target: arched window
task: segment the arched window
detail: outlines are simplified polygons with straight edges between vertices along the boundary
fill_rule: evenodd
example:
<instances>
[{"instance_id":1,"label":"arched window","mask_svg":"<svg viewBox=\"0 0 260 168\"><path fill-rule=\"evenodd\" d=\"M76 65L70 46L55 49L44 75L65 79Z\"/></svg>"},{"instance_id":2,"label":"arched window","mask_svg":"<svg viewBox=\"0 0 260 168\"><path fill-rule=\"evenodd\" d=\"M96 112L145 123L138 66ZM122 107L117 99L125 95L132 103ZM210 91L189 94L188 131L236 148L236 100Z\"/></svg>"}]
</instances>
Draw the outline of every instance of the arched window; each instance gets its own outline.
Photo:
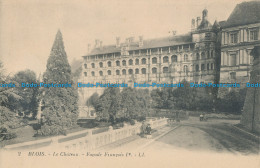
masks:
<instances>
[{"instance_id":1,"label":"arched window","mask_svg":"<svg viewBox=\"0 0 260 168\"><path fill-rule=\"evenodd\" d=\"M102 76L103 76L103 71L99 71L99 75Z\"/></svg>"},{"instance_id":2,"label":"arched window","mask_svg":"<svg viewBox=\"0 0 260 168\"><path fill-rule=\"evenodd\" d=\"M188 55L186 53L184 56L184 62L187 62L188 60Z\"/></svg>"},{"instance_id":3,"label":"arched window","mask_svg":"<svg viewBox=\"0 0 260 168\"><path fill-rule=\"evenodd\" d=\"M207 66L207 70L209 70L210 69L209 64L208 62Z\"/></svg>"},{"instance_id":4,"label":"arched window","mask_svg":"<svg viewBox=\"0 0 260 168\"><path fill-rule=\"evenodd\" d=\"M116 75L120 75L120 71L118 70L116 70Z\"/></svg>"},{"instance_id":5,"label":"arched window","mask_svg":"<svg viewBox=\"0 0 260 168\"><path fill-rule=\"evenodd\" d=\"M201 71L205 70L205 65L203 64L201 64Z\"/></svg>"},{"instance_id":6,"label":"arched window","mask_svg":"<svg viewBox=\"0 0 260 168\"><path fill-rule=\"evenodd\" d=\"M92 68L95 68L95 64L93 62L91 65Z\"/></svg>"},{"instance_id":7,"label":"arched window","mask_svg":"<svg viewBox=\"0 0 260 168\"><path fill-rule=\"evenodd\" d=\"M168 63L169 61L169 57L168 56L164 56L163 59L163 63Z\"/></svg>"},{"instance_id":8,"label":"arched window","mask_svg":"<svg viewBox=\"0 0 260 168\"><path fill-rule=\"evenodd\" d=\"M107 63L108 67L111 67L111 63L112 65L111 61L107 61L109 62Z\"/></svg>"},{"instance_id":9,"label":"arched window","mask_svg":"<svg viewBox=\"0 0 260 168\"><path fill-rule=\"evenodd\" d=\"M188 75L188 66L186 64L184 67L184 71L185 75Z\"/></svg>"},{"instance_id":10,"label":"arched window","mask_svg":"<svg viewBox=\"0 0 260 168\"><path fill-rule=\"evenodd\" d=\"M196 65L196 69L195 69L197 73L199 70L199 65Z\"/></svg>"},{"instance_id":11,"label":"arched window","mask_svg":"<svg viewBox=\"0 0 260 168\"><path fill-rule=\"evenodd\" d=\"M133 60L131 58L129 61L129 65L133 65Z\"/></svg>"},{"instance_id":12,"label":"arched window","mask_svg":"<svg viewBox=\"0 0 260 168\"><path fill-rule=\"evenodd\" d=\"M153 67L155 68L152 68L152 73L155 74L157 73L157 68Z\"/></svg>"},{"instance_id":13,"label":"arched window","mask_svg":"<svg viewBox=\"0 0 260 168\"><path fill-rule=\"evenodd\" d=\"M168 73L168 67L163 67L163 73Z\"/></svg>"},{"instance_id":14,"label":"arched window","mask_svg":"<svg viewBox=\"0 0 260 168\"><path fill-rule=\"evenodd\" d=\"M142 60L142 64L146 64L146 59L144 57Z\"/></svg>"},{"instance_id":15,"label":"arched window","mask_svg":"<svg viewBox=\"0 0 260 168\"><path fill-rule=\"evenodd\" d=\"M205 59L206 57L205 56L205 52L202 52L201 55L201 59Z\"/></svg>"},{"instance_id":16,"label":"arched window","mask_svg":"<svg viewBox=\"0 0 260 168\"><path fill-rule=\"evenodd\" d=\"M135 69L135 74L139 74L139 69Z\"/></svg>"},{"instance_id":17,"label":"arched window","mask_svg":"<svg viewBox=\"0 0 260 168\"><path fill-rule=\"evenodd\" d=\"M84 76L87 76L87 72L84 72Z\"/></svg>"},{"instance_id":18,"label":"arched window","mask_svg":"<svg viewBox=\"0 0 260 168\"><path fill-rule=\"evenodd\" d=\"M146 68L142 68L142 70L141 68L142 74L146 74Z\"/></svg>"},{"instance_id":19,"label":"arched window","mask_svg":"<svg viewBox=\"0 0 260 168\"><path fill-rule=\"evenodd\" d=\"M152 59L152 64L156 64L157 63L157 59L158 58L154 57Z\"/></svg>"},{"instance_id":20,"label":"arched window","mask_svg":"<svg viewBox=\"0 0 260 168\"><path fill-rule=\"evenodd\" d=\"M136 59L135 61L135 65L139 65L139 59Z\"/></svg>"},{"instance_id":21,"label":"arched window","mask_svg":"<svg viewBox=\"0 0 260 168\"><path fill-rule=\"evenodd\" d=\"M131 69L129 69L128 72L129 74L133 74L133 70Z\"/></svg>"},{"instance_id":22,"label":"arched window","mask_svg":"<svg viewBox=\"0 0 260 168\"><path fill-rule=\"evenodd\" d=\"M100 68L104 67L103 66L103 63L101 61L99 64Z\"/></svg>"},{"instance_id":23,"label":"arched window","mask_svg":"<svg viewBox=\"0 0 260 168\"><path fill-rule=\"evenodd\" d=\"M124 66L126 66L126 61L124 59L122 62L123 67Z\"/></svg>"},{"instance_id":24,"label":"arched window","mask_svg":"<svg viewBox=\"0 0 260 168\"><path fill-rule=\"evenodd\" d=\"M211 70L215 69L214 68L214 64L212 62L211 64Z\"/></svg>"},{"instance_id":25,"label":"arched window","mask_svg":"<svg viewBox=\"0 0 260 168\"><path fill-rule=\"evenodd\" d=\"M120 66L120 61L116 61L116 66Z\"/></svg>"},{"instance_id":26,"label":"arched window","mask_svg":"<svg viewBox=\"0 0 260 168\"><path fill-rule=\"evenodd\" d=\"M177 55L173 55L171 58L172 63L175 62L177 62Z\"/></svg>"},{"instance_id":27,"label":"arched window","mask_svg":"<svg viewBox=\"0 0 260 168\"><path fill-rule=\"evenodd\" d=\"M200 54L198 53L196 53L196 60L200 60Z\"/></svg>"},{"instance_id":28,"label":"arched window","mask_svg":"<svg viewBox=\"0 0 260 168\"><path fill-rule=\"evenodd\" d=\"M84 64L84 68L87 69L87 64Z\"/></svg>"},{"instance_id":29,"label":"arched window","mask_svg":"<svg viewBox=\"0 0 260 168\"><path fill-rule=\"evenodd\" d=\"M211 58L215 57L214 56L214 51L212 49L211 54Z\"/></svg>"},{"instance_id":30,"label":"arched window","mask_svg":"<svg viewBox=\"0 0 260 168\"><path fill-rule=\"evenodd\" d=\"M95 76L95 72L93 70L91 73L92 76Z\"/></svg>"},{"instance_id":31,"label":"arched window","mask_svg":"<svg viewBox=\"0 0 260 168\"><path fill-rule=\"evenodd\" d=\"M126 70L124 68L122 71L123 76L124 75L126 75Z\"/></svg>"},{"instance_id":32,"label":"arched window","mask_svg":"<svg viewBox=\"0 0 260 168\"><path fill-rule=\"evenodd\" d=\"M207 57L209 60L210 56L210 51L207 51Z\"/></svg>"},{"instance_id":33,"label":"arched window","mask_svg":"<svg viewBox=\"0 0 260 168\"><path fill-rule=\"evenodd\" d=\"M109 75L111 75L111 70L108 70L107 73Z\"/></svg>"}]
</instances>

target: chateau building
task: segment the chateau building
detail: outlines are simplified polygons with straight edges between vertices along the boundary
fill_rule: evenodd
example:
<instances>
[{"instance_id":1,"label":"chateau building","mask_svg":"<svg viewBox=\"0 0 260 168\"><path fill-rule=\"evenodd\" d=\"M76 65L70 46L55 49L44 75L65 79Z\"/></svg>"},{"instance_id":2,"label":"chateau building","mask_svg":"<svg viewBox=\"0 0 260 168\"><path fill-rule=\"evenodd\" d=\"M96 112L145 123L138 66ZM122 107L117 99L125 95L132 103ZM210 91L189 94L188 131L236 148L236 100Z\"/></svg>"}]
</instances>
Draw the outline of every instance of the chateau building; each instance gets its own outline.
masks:
<instances>
[{"instance_id":1,"label":"chateau building","mask_svg":"<svg viewBox=\"0 0 260 168\"><path fill-rule=\"evenodd\" d=\"M237 5L227 20L220 23L222 29L221 42L221 61L220 82L233 82L244 83L249 81L250 75L250 69L252 65L252 59L253 59L250 55L251 50L256 46L260 44L260 35L259 31L260 27L260 1L253 1L251 2L244 2Z\"/></svg>"},{"instance_id":2,"label":"chateau building","mask_svg":"<svg viewBox=\"0 0 260 168\"><path fill-rule=\"evenodd\" d=\"M249 81L250 67L252 62L250 56L250 51L255 45L260 43L260 35L259 31L260 23L260 2L255 1L251 2L244 2L236 6L236 7L228 19L219 23L216 20L213 25L207 20L208 12L205 8L202 13L202 20L199 16L191 21L191 31L183 35L174 35L168 37L146 40L141 35L137 41L132 37L127 38L125 42L121 42L120 36L116 38L116 45L103 46L102 41L96 39L94 49L89 46L89 53L83 57L84 61L82 68L83 68L81 83L88 84L103 83L126 83L131 86L134 82L139 83L178 83L185 79L190 82L200 83L203 82L207 83L209 82L216 83L221 82L225 83L234 82ZM83 97L84 102L95 92L101 93L103 88L80 88L80 92Z\"/></svg>"}]
</instances>

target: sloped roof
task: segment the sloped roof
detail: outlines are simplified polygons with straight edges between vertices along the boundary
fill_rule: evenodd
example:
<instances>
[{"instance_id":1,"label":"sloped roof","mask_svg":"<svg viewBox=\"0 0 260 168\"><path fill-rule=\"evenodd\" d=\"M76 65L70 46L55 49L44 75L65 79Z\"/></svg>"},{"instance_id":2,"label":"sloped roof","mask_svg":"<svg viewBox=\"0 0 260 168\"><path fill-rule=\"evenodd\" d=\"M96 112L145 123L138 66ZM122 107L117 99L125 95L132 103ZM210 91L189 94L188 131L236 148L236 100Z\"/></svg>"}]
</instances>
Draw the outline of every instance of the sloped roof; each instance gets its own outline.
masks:
<instances>
[{"instance_id":1,"label":"sloped roof","mask_svg":"<svg viewBox=\"0 0 260 168\"><path fill-rule=\"evenodd\" d=\"M139 42L134 42L130 43L129 50L129 51L134 50L146 49L151 48L164 47L177 45L186 44L192 43L192 37L190 33L188 34L186 34L177 36L158 38L154 39L146 40L143 41L143 46L141 47L139 47ZM121 47L120 47L116 48L116 45L106 45L108 46L104 46L101 48L94 48L89 55L94 55L112 53L121 52ZM126 44L126 43L121 43L121 46L127 45Z\"/></svg>"},{"instance_id":2,"label":"sloped roof","mask_svg":"<svg viewBox=\"0 0 260 168\"><path fill-rule=\"evenodd\" d=\"M249 24L258 23L260 22L260 1L251 1L249 2L244 2L237 5L229 17L226 22L223 26L225 28L232 27L236 26Z\"/></svg>"}]
</instances>

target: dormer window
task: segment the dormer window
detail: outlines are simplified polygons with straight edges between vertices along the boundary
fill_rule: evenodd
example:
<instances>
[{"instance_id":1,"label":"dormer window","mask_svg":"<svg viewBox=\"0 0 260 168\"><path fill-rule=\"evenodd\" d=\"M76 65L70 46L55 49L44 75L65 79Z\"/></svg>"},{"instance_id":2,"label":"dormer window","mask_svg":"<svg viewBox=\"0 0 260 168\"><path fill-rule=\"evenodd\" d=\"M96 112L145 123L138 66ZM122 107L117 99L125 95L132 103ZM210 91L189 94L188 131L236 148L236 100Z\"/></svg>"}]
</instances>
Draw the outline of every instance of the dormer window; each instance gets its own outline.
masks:
<instances>
[{"instance_id":1,"label":"dormer window","mask_svg":"<svg viewBox=\"0 0 260 168\"><path fill-rule=\"evenodd\" d=\"M254 30L250 30L250 41L253 41L258 40L258 35L259 31L256 29L252 29Z\"/></svg>"},{"instance_id":2,"label":"dormer window","mask_svg":"<svg viewBox=\"0 0 260 168\"><path fill-rule=\"evenodd\" d=\"M230 33L230 43L234 44L238 42L238 33L236 32L232 32L234 33Z\"/></svg>"}]
</instances>

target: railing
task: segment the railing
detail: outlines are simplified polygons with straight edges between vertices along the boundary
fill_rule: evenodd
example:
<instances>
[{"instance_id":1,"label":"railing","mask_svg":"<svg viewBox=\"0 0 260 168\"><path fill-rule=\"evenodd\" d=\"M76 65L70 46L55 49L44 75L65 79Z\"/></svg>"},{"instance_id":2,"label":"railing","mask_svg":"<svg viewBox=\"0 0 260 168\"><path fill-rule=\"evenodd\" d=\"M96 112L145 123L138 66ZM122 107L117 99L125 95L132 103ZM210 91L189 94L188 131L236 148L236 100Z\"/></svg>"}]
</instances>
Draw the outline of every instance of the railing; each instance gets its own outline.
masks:
<instances>
[{"instance_id":1,"label":"railing","mask_svg":"<svg viewBox=\"0 0 260 168\"><path fill-rule=\"evenodd\" d=\"M104 132L96 134L93 134L93 129L86 130L70 134L66 136L58 136L44 139L40 140L26 142L17 144L9 145L8 145L3 148L7 150L36 149L70 149L68 150L75 149L84 149L91 150L96 149L100 147L117 141L126 138L140 133L141 129L141 123L137 123L134 125L127 125L125 124L123 128L112 130L114 129L110 126L108 130ZM155 119L149 119L147 122L152 125L151 126L153 130L154 129L163 126L167 124L167 118L163 118L157 119L153 118Z\"/></svg>"}]
</instances>

